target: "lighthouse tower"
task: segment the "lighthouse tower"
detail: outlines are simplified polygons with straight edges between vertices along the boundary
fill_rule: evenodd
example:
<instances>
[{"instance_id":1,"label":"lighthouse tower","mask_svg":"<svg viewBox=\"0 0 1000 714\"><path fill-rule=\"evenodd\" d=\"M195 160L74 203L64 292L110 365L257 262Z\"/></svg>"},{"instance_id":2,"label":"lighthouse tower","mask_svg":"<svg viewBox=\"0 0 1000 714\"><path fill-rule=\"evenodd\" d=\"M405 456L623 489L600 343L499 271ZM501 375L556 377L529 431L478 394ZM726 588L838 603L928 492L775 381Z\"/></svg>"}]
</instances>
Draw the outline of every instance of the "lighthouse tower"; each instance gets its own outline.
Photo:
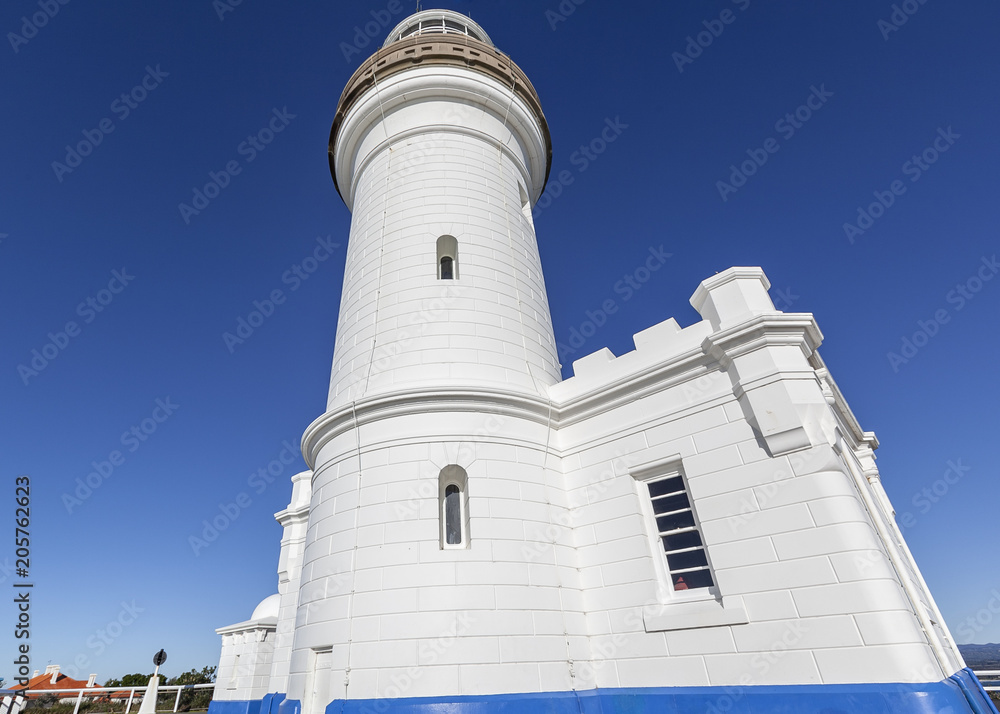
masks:
<instances>
[{"instance_id":1,"label":"lighthouse tower","mask_svg":"<svg viewBox=\"0 0 1000 714\"><path fill-rule=\"evenodd\" d=\"M569 522L555 449L548 388L561 378L530 207L543 191L551 159L549 133L537 94L524 74L471 19L454 12L424 11L405 20L391 32L383 48L358 69L343 92L331 132L330 165L338 191L353 214L327 412L307 429L302 446L312 470L313 504L305 550L288 692L308 714L319 714L331 700L539 691L543 670L547 689L572 689L572 661L586 657L586 627L580 595L580 575L559 524Z\"/></svg>"},{"instance_id":2,"label":"lighthouse tower","mask_svg":"<svg viewBox=\"0 0 1000 714\"><path fill-rule=\"evenodd\" d=\"M218 630L223 644L212 714L331 714L371 712L595 712L996 712L961 656L898 528L875 463L876 435L861 428L817 351L823 338L811 314L776 311L761 268L733 267L702 282L690 300L703 320L683 328L670 318L635 335L635 350L617 357L605 348L574 362L574 377L562 381L530 208L545 189L552 146L541 103L529 80L476 23L459 13L431 9L408 17L352 76L341 96L330 136L329 161L336 188L353 215L326 411L305 430L301 447L309 470L294 477L291 503L275 516L283 527L277 593L264 599L249 620Z\"/></svg>"}]
</instances>

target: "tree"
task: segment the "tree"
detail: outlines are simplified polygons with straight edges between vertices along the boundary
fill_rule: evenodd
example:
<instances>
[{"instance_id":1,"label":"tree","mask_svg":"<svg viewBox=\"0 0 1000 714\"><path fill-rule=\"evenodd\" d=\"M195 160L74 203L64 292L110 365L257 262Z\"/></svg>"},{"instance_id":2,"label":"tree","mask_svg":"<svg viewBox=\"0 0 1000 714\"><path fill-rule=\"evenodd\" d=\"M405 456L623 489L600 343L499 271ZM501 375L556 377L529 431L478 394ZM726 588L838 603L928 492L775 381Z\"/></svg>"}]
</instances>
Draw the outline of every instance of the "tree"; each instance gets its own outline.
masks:
<instances>
[{"instance_id":1,"label":"tree","mask_svg":"<svg viewBox=\"0 0 1000 714\"><path fill-rule=\"evenodd\" d=\"M214 683L216 666L206 666L200 672L194 668L175 677L165 683L169 685L186 685Z\"/></svg>"},{"instance_id":2,"label":"tree","mask_svg":"<svg viewBox=\"0 0 1000 714\"><path fill-rule=\"evenodd\" d=\"M200 671L192 669L177 676L168 681L168 685L190 685L215 683L216 666L206 666ZM196 690L184 690L179 701L179 710L184 711L207 708L212 696L213 690L207 688Z\"/></svg>"},{"instance_id":3,"label":"tree","mask_svg":"<svg viewBox=\"0 0 1000 714\"><path fill-rule=\"evenodd\" d=\"M152 673L148 674L134 673L125 675L120 679L110 679L105 682L104 687L145 687L153 675Z\"/></svg>"},{"instance_id":4,"label":"tree","mask_svg":"<svg viewBox=\"0 0 1000 714\"><path fill-rule=\"evenodd\" d=\"M58 697L54 694L43 694L31 703L40 708L49 709L58 703Z\"/></svg>"}]
</instances>

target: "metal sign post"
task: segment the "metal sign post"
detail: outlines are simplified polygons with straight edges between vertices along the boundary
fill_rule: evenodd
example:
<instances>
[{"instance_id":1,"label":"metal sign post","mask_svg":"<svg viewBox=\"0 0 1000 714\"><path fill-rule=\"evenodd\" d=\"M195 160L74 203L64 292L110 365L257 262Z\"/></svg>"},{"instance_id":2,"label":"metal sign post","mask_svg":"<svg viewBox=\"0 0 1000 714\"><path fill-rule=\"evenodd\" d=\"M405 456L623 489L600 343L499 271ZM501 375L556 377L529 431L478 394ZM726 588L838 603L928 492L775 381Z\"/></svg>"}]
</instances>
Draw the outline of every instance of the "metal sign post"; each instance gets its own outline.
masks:
<instances>
[{"instance_id":1,"label":"metal sign post","mask_svg":"<svg viewBox=\"0 0 1000 714\"><path fill-rule=\"evenodd\" d=\"M155 710L158 691L159 678L158 674L159 668L167 659L167 654L162 648L153 656L153 662L156 668L153 675L150 680L143 697L138 714L155 714Z\"/></svg>"}]
</instances>

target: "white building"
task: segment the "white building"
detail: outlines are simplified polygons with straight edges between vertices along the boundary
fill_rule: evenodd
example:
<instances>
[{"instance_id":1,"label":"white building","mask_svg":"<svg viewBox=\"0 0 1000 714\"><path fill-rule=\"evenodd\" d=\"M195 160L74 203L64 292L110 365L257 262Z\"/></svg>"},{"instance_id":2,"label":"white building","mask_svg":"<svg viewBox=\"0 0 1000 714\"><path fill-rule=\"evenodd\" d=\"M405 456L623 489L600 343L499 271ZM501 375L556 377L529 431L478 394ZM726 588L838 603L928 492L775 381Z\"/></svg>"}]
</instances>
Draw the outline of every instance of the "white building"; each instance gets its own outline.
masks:
<instances>
[{"instance_id":1,"label":"white building","mask_svg":"<svg viewBox=\"0 0 1000 714\"><path fill-rule=\"evenodd\" d=\"M874 462L875 436L860 427L816 351L823 338L811 314L777 311L760 268L731 268L700 283L690 301L704 319L683 329L670 318L635 335L635 350L616 358L607 348L574 362L574 377L562 381L530 210L545 186L552 151L547 126L533 85L476 23L455 12L424 10L404 20L351 78L341 98L331 134L330 163L337 189L353 215L327 411L307 428L301 444L309 470L294 477L291 505L276 516L283 526L278 589L245 622L218 630L224 639L213 714L312 714L371 711L528 712L849 711L870 712L993 711L963 660L900 534Z\"/></svg>"}]
</instances>

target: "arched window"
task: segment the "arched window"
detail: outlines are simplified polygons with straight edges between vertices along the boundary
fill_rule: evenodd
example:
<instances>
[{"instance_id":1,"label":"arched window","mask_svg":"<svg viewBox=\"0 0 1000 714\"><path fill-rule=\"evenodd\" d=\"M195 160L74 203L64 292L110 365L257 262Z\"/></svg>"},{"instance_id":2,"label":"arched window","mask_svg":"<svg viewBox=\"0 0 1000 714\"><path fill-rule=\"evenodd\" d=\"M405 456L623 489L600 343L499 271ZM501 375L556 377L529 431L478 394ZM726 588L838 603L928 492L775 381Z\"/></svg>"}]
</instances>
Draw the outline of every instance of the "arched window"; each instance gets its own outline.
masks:
<instances>
[{"instance_id":1,"label":"arched window","mask_svg":"<svg viewBox=\"0 0 1000 714\"><path fill-rule=\"evenodd\" d=\"M469 548L469 518L467 476L465 470L456 465L450 465L442 469L439 476L439 484L441 549Z\"/></svg>"},{"instance_id":2,"label":"arched window","mask_svg":"<svg viewBox=\"0 0 1000 714\"><path fill-rule=\"evenodd\" d=\"M453 236L447 235L443 235L437 239L437 273L439 279L458 279L458 260L457 241Z\"/></svg>"}]
</instances>

